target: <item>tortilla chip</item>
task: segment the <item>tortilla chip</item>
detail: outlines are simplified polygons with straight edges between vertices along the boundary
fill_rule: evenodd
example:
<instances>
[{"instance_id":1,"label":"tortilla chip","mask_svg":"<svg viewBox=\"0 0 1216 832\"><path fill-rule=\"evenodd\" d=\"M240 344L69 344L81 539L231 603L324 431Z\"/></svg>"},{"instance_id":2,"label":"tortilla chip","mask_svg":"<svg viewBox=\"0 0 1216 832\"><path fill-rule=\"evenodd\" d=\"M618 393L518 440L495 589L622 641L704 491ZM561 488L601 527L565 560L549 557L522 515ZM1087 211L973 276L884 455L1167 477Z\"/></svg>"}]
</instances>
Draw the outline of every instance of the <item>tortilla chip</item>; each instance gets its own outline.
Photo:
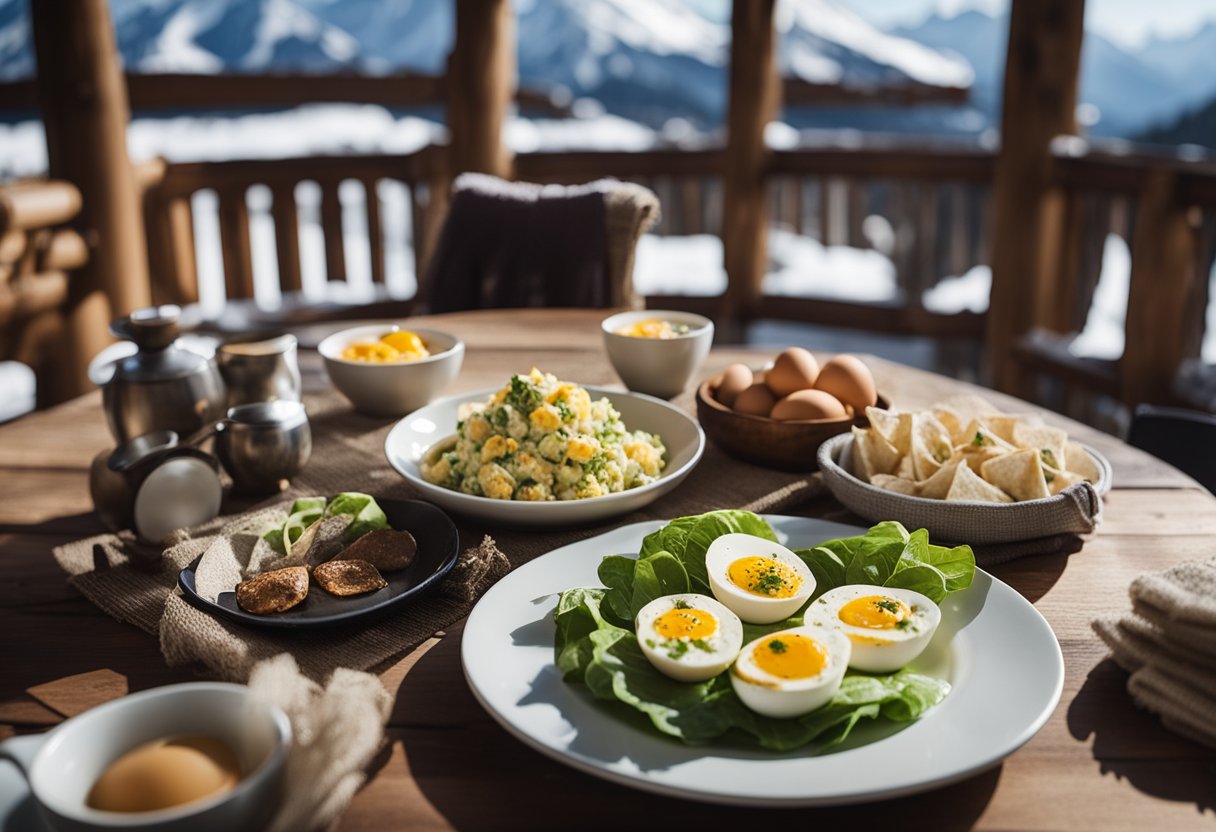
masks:
<instances>
[{"instance_id":1,"label":"tortilla chip","mask_svg":"<svg viewBox=\"0 0 1216 832\"><path fill-rule=\"evenodd\" d=\"M854 426L852 430L854 436L853 455L854 474L868 483L875 474L891 474L899 464L900 454L888 440L875 429L864 429Z\"/></svg>"},{"instance_id":2,"label":"tortilla chip","mask_svg":"<svg viewBox=\"0 0 1216 832\"><path fill-rule=\"evenodd\" d=\"M895 475L908 480L916 480L915 473L914 463L911 455L902 457L896 470Z\"/></svg>"},{"instance_id":3,"label":"tortilla chip","mask_svg":"<svg viewBox=\"0 0 1216 832\"><path fill-rule=\"evenodd\" d=\"M1052 495L1056 495L1068 487L1084 481L1084 478L1077 474L1072 472L1044 467L1045 477L1047 480L1048 489Z\"/></svg>"},{"instance_id":4,"label":"tortilla chip","mask_svg":"<svg viewBox=\"0 0 1216 832\"><path fill-rule=\"evenodd\" d=\"M917 496L919 492L917 484L913 481L896 476L881 474L877 474L871 480L871 484L883 489L897 493L912 496Z\"/></svg>"},{"instance_id":5,"label":"tortilla chip","mask_svg":"<svg viewBox=\"0 0 1216 832\"><path fill-rule=\"evenodd\" d=\"M1039 453L1031 447L1001 456L983 463L981 473L984 479L1020 501L1045 498L1050 496L1043 470Z\"/></svg>"},{"instance_id":6,"label":"tortilla chip","mask_svg":"<svg viewBox=\"0 0 1216 832\"><path fill-rule=\"evenodd\" d=\"M996 414L1001 414L1001 410L987 400L977 395L963 394L949 398L941 404L958 414L959 422L964 425L973 420L980 419L985 415Z\"/></svg>"},{"instance_id":7,"label":"tortilla chip","mask_svg":"<svg viewBox=\"0 0 1216 832\"><path fill-rule=\"evenodd\" d=\"M1074 441L1068 441L1065 446L1064 453L1064 468L1068 471L1079 475L1084 479L1096 484L1101 478L1101 470L1094 458L1078 443Z\"/></svg>"},{"instance_id":8,"label":"tortilla chip","mask_svg":"<svg viewBox=\"0 0 1216 832\"><path fill-rule=\"evenodd\" d=\"M951 408L942 406L932 408L932 414L946 430L953 444L957 444L962 442L963 421L957 412Z\"/></svg>"},{"instance_id":9,"label":"tortilla chip","mask_svg":"<svg viewBox=\"0 0 1216 832\"><path fill-rule=\"evenodd\" d=\"M951 438L944 426L931 413L916 414L910 451L914 466L915 478L920 481L929 478L939 470L944 462L950 459L953 454Z\"/></svg>"},{"instance_id":10,"label":"tortilla chip","mask_svg":"<svg viewBox=\"0 0 1216 832\"><path fill-rule=\"evenodd\" d=\"M917 483L920 496L935 499L945 499L954 480L957 467L962 463L964 456L960 453L942 465L937 472L926 480Z\"/></svg>"},{"instance_id":11,"label":"tortilla chip","mask_svg":"<svg viewBox=\"0 0 1216 832\"><path fill-rule=\"evenodd\" d=\"M1067 433L1061 429L1045 426L1018 424L1014 432L1015 443L1018 447L1033 449L1039 452L1043 463L1051 467L1058 468L1066 466L1066 455Z\"/></svg>"},{"instance_id":12,"label":"tortilla chip","mask_svg":"<svg viewBox=\"0 0 1216 832\"><path fill-rule=\"evenodd\" d=\"M890 440L899 424L899 413L868 405L865 409L865 414L871 428L878 430L883 436Z\"/></svg>"},{"instance_id":13,"label":"tortilla chip","mask_svg":"<svg viewBox=\"0 0 1216 832\"><path fill-rule=\"evenodd\" d=\"M999 488L989 483L973 472L968 465L959 465L956 470L955 475L945 499L949 501L970 501L1007 503L1014 502L1012 498Z\"/></svg>"},{"instance_id":14,"label":"tortilla chip","mask_svg":"<svg viewBox=\"0 0 1216 832\"><path fill-rule=\"evenodd\" d=\"M997 448L1006 452L1016 450L1014 446L1000 437L988 424L980 420L972 419L962 433L963 441L955 445L956 449L971 447L976 448Z\"/></svg>"},{"instance_id":15,"label":"tortilla chip","mask_svg":"<svg viewBox=\"0 0 1216 832\"><path fill-rule=\"evenodd\" d=\"M976 475L982 475L982 464L1011 452L1001 447L991 446L962 445L956 451Z\"/></svg>"},{"instance_id":16,"label":"tortilla chip","mask_svg":"<svg viewBox=\"0 0 1216 832\"><path fill-rule=\"evenodd\" d=\"M986 414L982 419L994 435L1004 441L1011 444L1017 444L1014 440L1015 429L1020 423L1018 417L1001 414Z\"/></svg>"}]
</instances>

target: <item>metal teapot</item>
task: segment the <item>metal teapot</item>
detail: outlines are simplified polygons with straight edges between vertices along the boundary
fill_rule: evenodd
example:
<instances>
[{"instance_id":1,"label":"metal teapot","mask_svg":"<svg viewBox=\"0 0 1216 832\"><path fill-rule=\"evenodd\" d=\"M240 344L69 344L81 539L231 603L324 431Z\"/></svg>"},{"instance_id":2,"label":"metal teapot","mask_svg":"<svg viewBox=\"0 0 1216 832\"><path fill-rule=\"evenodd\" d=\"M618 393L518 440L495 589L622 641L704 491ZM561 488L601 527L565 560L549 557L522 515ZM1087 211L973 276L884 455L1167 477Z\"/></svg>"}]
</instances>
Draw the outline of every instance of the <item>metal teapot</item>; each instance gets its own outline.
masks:
<instances>
[{"instance_id":1,"label":"metal teapot","mask_svg":"<svg viewBox=\"0 0 1216 832\"><path fill-rule=\"evenodd\" d=\"M226 408L226 388L214 360L174 345L180 333L181 307L167 305L138 310L113 322L109 330L115 336L136 343L137 352L114 363L110 377L103 385L103 405L110 430L120 444L155 431L170 430L186 437L223 416Z\"/></svg>"}]
</instances>

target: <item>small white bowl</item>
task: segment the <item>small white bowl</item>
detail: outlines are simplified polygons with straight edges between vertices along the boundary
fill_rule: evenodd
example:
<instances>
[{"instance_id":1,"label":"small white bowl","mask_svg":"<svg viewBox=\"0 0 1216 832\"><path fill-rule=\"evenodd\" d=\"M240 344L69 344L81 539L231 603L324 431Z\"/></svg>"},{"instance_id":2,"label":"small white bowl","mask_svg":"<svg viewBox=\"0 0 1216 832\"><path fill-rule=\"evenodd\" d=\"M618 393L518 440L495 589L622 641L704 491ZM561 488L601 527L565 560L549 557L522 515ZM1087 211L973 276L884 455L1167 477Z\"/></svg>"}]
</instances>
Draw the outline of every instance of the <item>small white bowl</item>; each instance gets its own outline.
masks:
<instances>
[{"instance_id":1,"label":"small white bowl","mask_svg":"<svg viewBox=\"0 0 1216 832\"><path fill-rule=\"evenodd\" d=\"M375 416L400 416L426 405L456 377L462 365L465 347L462 341L454 336L434 330L398 325L373 324L342 330L324 339L318 347L328 374L335 387L347 397L358 411ZM413 361L381 364L348 360L341 357L343 350L351 344L376 341L385 334L403 329L417 333L431 353L429 357Z\"/></svg>"},{"instance_id":2,"label":"small white bowl","mask_svg":"<svg viewBox=\"0 0 1216 832\"><path fill-rule=\"evenodd\" d=\"M669 399L681 394L711 349L715 327L710 319L691 313L662 310L640 310L616 314L602 321L602 328L606 351L615 370L630 390ZM691 332L668 339L642 338L618 334L618 330L652 318L690 326Z\"/></svg>"},{"instance_id":3,"label":"small white bowl","mask_svg":"<svg viewBox=\"0 0 1216 832\"><path fill-rule=\"evenodd\" d=\"M199 832L263 828L281 803L285 762L293 740L291 724L282 710L258 698L245 686L222 683L189 683L152 689L117 699L78 715L45 734L12 737L0 745L0 756L15 761L27 778L34 801L45 824L58 832L98 832L102 830L157 830L161 832ZM119 756L143 744L168 737L191 735L213 737L225 743L235 753L245 776L232 790L178 807L151 812L120 813L91 809L86 803L88 793L103 771Z\"/></svg>"}]
</instances>

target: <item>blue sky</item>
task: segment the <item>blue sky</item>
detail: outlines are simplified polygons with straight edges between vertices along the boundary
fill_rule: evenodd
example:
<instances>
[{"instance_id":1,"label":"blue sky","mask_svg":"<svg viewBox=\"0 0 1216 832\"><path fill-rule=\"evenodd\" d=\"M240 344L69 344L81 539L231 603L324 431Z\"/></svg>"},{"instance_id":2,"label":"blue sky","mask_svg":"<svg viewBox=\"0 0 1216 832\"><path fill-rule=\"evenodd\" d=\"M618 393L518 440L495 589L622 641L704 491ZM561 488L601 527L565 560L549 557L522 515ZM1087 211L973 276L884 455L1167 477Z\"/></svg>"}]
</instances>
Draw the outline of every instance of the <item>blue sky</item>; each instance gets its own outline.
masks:
<instances>
[{"instance_id":1,"label":"blue sky","mask_svg":"<svg viewBox=\"0 0 1216 832\"><path fill-rule=\"evenodd\" d=\"M1161 37L1178 37L1190 34L1209 21L1216 21L1216 0L1086 0L1087 27L1104 35L1122 45L1134 48L1141 45L1154 34ZM836 0L841 4L883 27L907 23L917 23L936 10L951 15L969 8L980 8L992 14L1007 9L1009 0Z\"/></svg>"}]
</instances>

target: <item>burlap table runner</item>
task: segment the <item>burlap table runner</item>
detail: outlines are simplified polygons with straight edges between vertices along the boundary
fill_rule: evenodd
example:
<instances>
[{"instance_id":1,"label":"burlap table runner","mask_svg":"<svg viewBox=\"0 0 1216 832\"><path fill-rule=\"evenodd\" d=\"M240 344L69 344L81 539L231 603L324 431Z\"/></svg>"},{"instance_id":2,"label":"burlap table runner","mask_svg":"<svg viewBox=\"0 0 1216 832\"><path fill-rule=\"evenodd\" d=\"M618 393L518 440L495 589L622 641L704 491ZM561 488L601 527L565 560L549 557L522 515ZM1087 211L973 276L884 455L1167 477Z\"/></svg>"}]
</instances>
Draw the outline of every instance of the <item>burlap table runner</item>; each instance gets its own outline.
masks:
<instances>
[{"instance_id":1,"label":"burlap table runner","mask_svg":"<svg viewBox=\"0 0 1216 832\"><path fill-rule=\"evenodd\" d=\"M57 562L70 574L70 582L108 615L159 636L164 657L170 666L200 664L209 675L243 683L257 662L284 652L293 656L303 674L322 682L338 667L373 671L466 616L480 593L507 570L551 550L629 522L670 518L725 507L780 513L823 493L820 477L770 471L733 460L709 445L702 461L679 488L639 512L602 525L548 532L487 527L475 521L455 516L464 550L459 567L434 591L418 598L399 613L365 626L353 625L332 630L293 632L263 630L219 620L185 602L176 586L178 573L205 549L209 539L243 511L255 511L296 496L329 495L352 489L390 498L417 499L420 495L386 464L382 446L391 423L356 414L340 395L332 392L304 397L313 427L314 456L286 493L252 506L226 502L222 517L205 526L189 530L149 568L139 565L130 536L100 535L54 549ZM675 402L693 412L691 392Z\"/></svg>"}]
</instances>

